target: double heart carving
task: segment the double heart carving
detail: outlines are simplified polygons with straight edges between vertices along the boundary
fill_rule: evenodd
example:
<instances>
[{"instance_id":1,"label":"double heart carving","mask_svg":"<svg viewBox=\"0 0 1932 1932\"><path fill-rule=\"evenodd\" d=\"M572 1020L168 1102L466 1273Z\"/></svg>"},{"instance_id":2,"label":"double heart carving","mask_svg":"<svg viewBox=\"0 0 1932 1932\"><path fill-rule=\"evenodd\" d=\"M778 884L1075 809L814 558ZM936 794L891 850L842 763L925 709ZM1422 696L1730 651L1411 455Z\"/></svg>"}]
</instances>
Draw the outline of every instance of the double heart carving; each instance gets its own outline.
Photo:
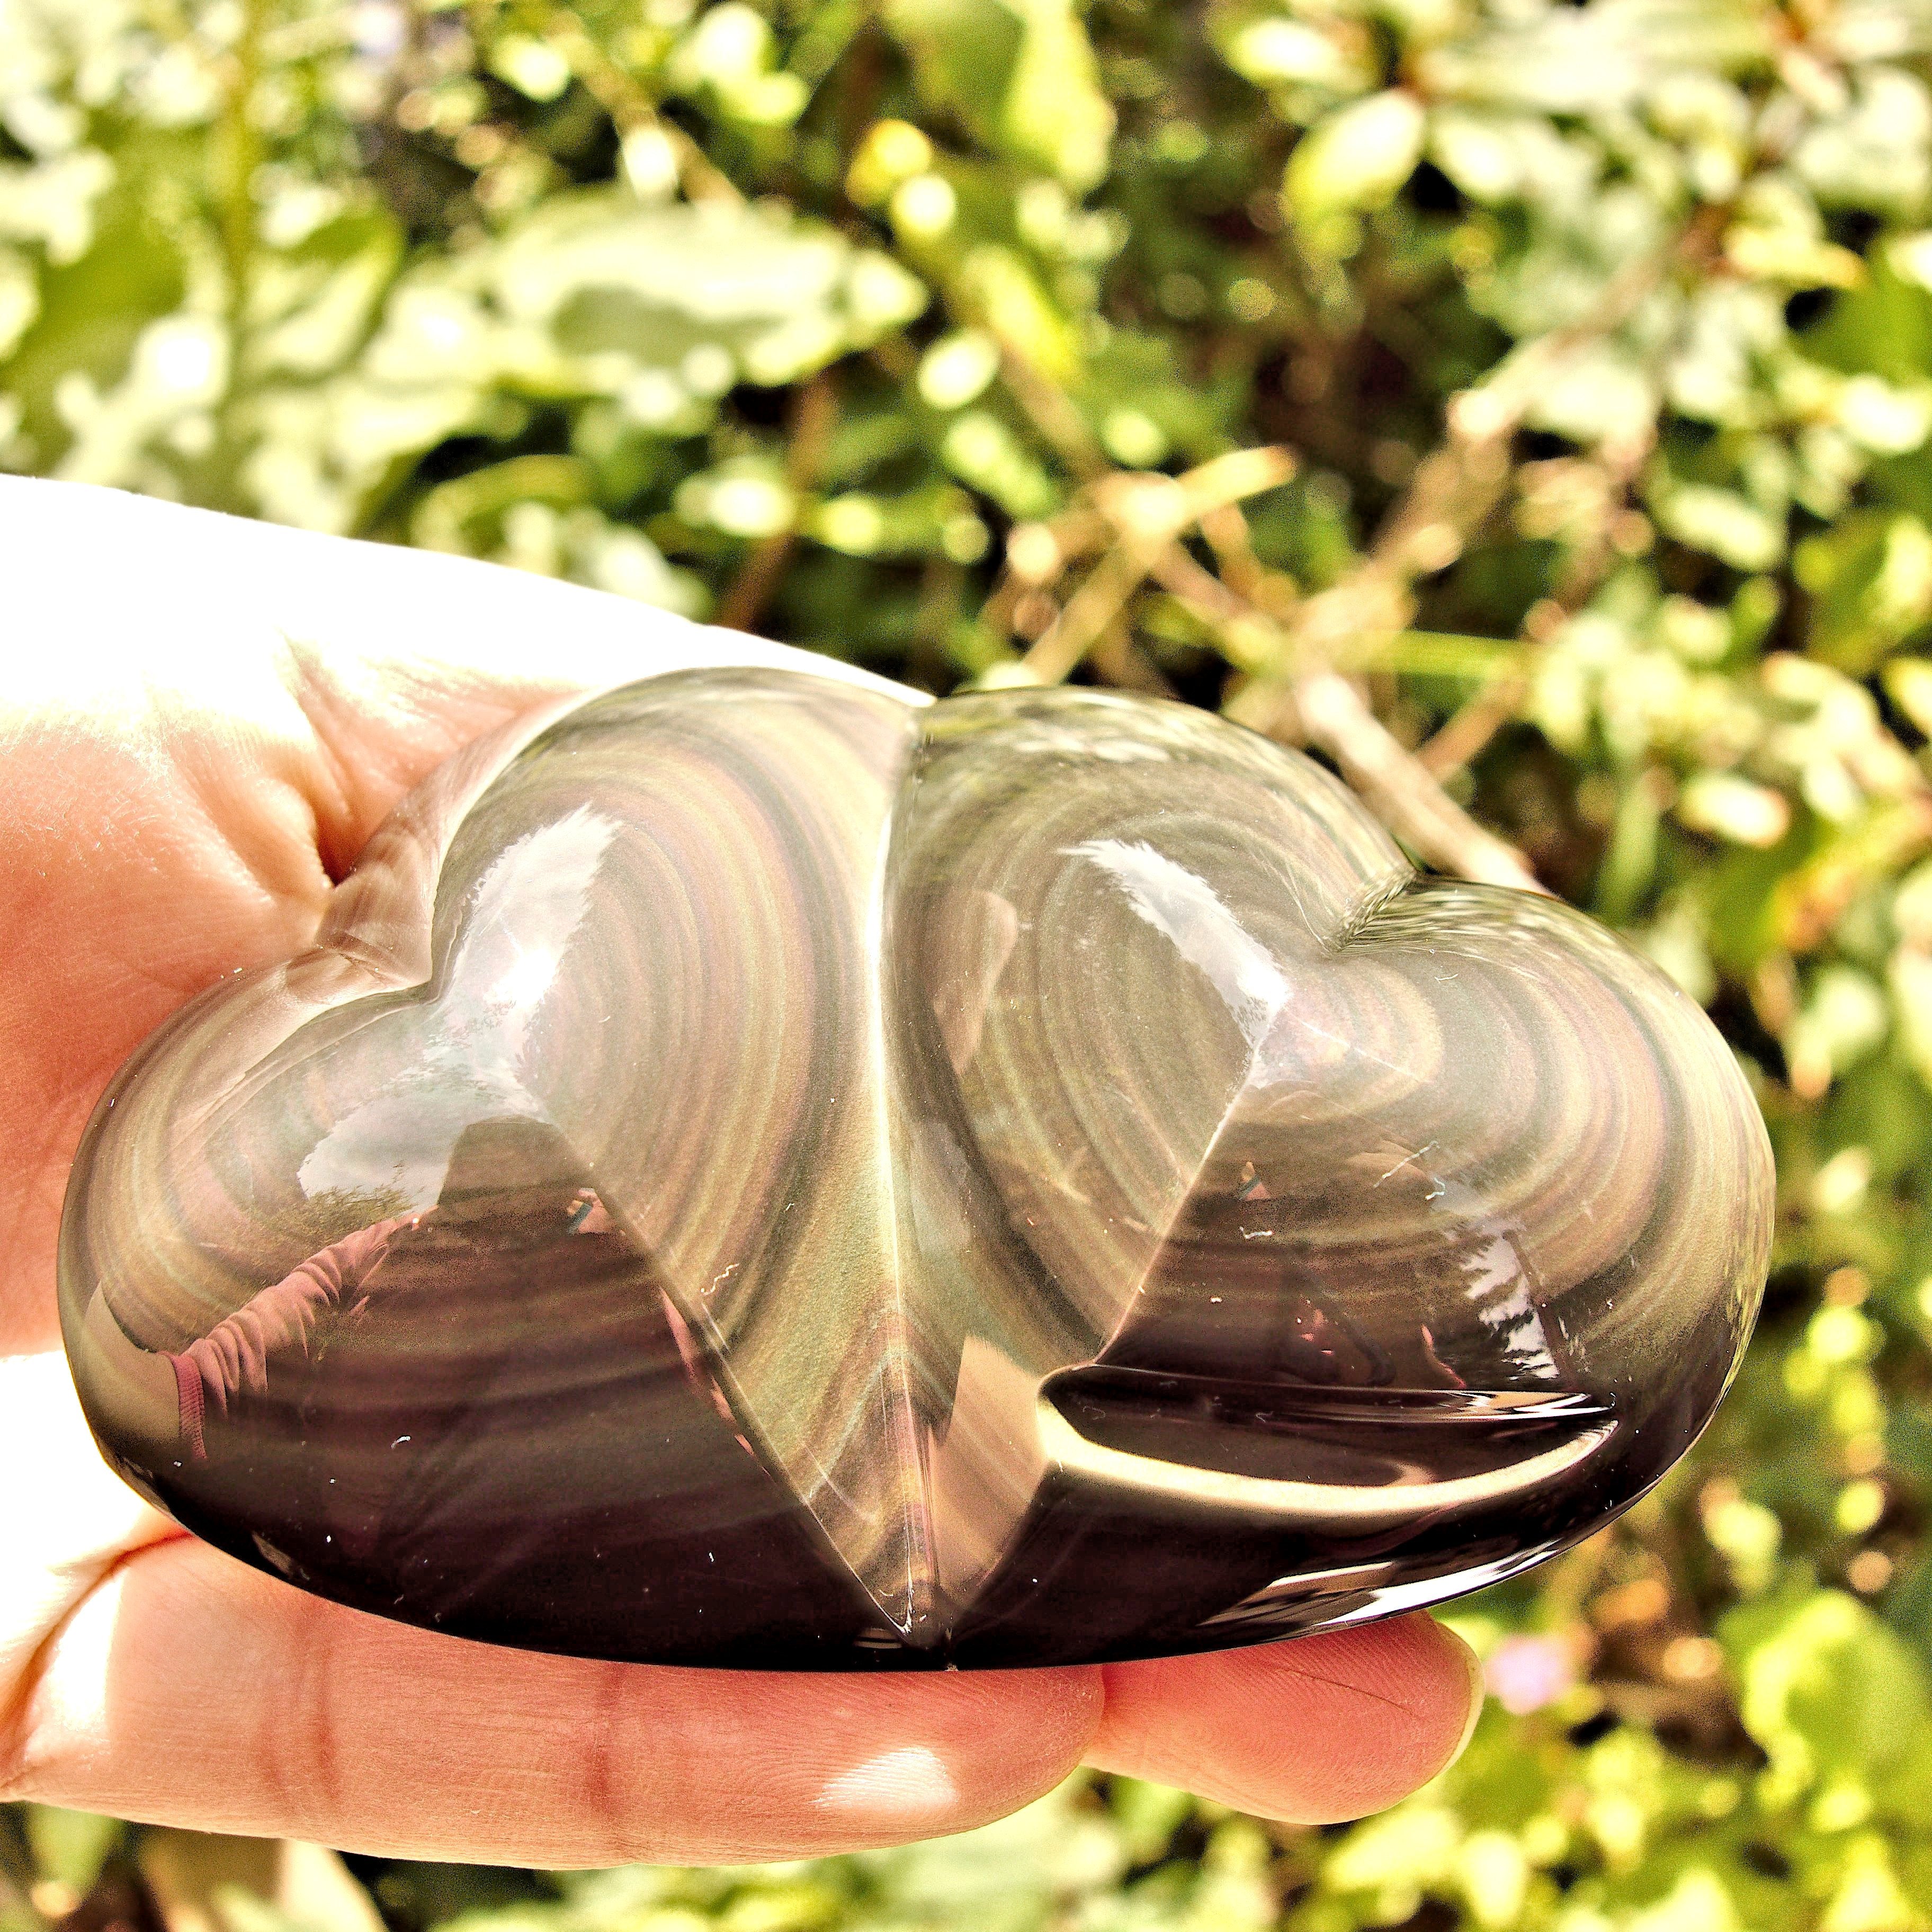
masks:
<instances>
[{"instance_id":1,"label":"double heart carving","mask_svg":"<svg viewBox=\"0 0 1932 1932\"><path fill-rule=\"evenodd\" d=\"M128 1430L134 1372L96 1366L89 1409L110 1451L166 1506L250 1559L368 1606L543 1646L743 1660L758 1656L756 1526L801 1604L798 1656L1012 1660L1222 1642L1442 1595L1547 1554L1640 1494L1700 1428L1736 1364L1764 1277L1772 1193L1764 1131L1730 1055L1695 1004L1612 935L1553 901L1418 878L1341 787L1309 761L1186 707L1081 692L979 694L926 707L856 683L750 670L676 674L473 745L398 808L338 892L311 952L205 995L130 1063L92 1128L69 1204L62 1274L71 1330L100 1296L128 1355L166 1356L195 1415Z\"/></svg>"}]
</instances>

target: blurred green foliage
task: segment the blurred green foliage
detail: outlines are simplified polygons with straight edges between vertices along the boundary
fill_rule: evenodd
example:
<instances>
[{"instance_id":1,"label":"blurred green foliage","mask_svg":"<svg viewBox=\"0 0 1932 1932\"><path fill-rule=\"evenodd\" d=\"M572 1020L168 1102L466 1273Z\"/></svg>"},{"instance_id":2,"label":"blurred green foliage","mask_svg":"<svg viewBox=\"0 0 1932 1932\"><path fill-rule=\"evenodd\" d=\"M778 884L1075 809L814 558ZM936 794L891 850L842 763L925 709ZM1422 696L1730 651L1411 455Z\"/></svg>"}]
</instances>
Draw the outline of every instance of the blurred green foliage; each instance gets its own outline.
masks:
<instances>
[{"instance_id":1,"label":"blurred green foliage","mask_svg":"<svg viewBox=\"0 0 1932 1932\"><path fill-rule=\"evenodd\" d=\"M377 1864L181 1889L182 1839L26 1807L0 1814L0 1924L12 1932L159 1912L176 1931L428 1932L784 1932L820 1928L1557 1928L1557 1932L1904 1932L1932 1925L1932 4L1927 0L0 0L0 461L260 516L495 558L856 658L931 688L1075 676L1178 694L1312 746L1348 771L1422 857L1496 877L1516 862L1619 926L1714 1010L1758 1085L1784 1176L1778 1258L1758 1340L1721 1417L1687 1464L1613 1529L1537 1574L1456 1607L1496 1693L1468 1755L1435 1786L1382 1820L1321 1832L1267 1826L1124 1780L1084 1781L968 1839L779 1869L554 1876Z\"/></svg>"}]
</instances>

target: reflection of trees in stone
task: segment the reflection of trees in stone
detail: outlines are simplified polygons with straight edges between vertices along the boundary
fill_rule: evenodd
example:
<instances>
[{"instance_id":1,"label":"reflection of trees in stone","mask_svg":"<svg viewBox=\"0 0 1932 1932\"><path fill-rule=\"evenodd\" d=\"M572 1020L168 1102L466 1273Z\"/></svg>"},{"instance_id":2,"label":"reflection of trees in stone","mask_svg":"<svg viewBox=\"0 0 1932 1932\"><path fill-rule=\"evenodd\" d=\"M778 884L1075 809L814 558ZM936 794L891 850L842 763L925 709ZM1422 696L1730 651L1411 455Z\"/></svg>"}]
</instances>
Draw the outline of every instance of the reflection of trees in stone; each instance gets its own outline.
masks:
<instances>
[{"instance_id":1,"label":"reflection of trees in stone","mask_svg":"<svg viewBox=\"0 0 1932 1932\"><path fill-rule=\"evenodd\" d=\"M413 1203L400 1190L394 1189L332 1190L316 1194L264 1219L263 1252L278 1255L288 1251L304 1257L321 1252L357 1230L411 1211Z\"/></svg>"}]
</instances>

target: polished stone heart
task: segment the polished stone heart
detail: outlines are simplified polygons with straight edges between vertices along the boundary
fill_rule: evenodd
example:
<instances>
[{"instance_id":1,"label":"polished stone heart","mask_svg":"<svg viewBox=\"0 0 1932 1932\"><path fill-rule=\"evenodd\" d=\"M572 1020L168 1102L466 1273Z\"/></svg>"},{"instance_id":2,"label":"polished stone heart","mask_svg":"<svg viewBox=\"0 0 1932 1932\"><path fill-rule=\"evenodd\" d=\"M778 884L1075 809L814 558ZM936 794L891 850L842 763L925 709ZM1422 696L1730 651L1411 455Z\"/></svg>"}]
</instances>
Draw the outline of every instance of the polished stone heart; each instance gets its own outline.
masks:
<instances>
[{"instance_id":1,"label":"polished stone heart","mask_svg":"<svg viewBox=\"0 0 1932 1932\"><path fill-rule=\"evenodd\" d=\"M667 675L472 746L402 804L337 892L313 951L206 994L135 1055L94 1115L70 1190L61 1253L63 1316L86 1407L110 1458L180 1521L238 1556L341 1602L466 1636L608 1658L794 1667L1044 1664L1213 1648L1412 1607L1514 1573L1588 1534L1655 1483L1708 1420L1742 1351L1767 1264L1772 1178L1762 1124L1729 1052L1696 1006L1617 938L1556 902L1417 877L1345 790L1310 763L1195 710L1078 691L969 695L926 708L813 676L745 670Z\"/></svg>"}]
</instances>

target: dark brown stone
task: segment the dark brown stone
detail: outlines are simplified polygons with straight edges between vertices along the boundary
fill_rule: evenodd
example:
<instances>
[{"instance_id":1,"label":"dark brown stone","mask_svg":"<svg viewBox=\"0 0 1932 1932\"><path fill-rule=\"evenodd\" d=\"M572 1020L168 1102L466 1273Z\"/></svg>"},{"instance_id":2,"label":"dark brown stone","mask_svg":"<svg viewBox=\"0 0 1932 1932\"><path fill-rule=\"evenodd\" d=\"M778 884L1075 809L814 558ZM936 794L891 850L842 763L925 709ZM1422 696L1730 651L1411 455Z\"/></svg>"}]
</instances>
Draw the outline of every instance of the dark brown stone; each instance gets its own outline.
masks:
<instances>
[{"instance_id":1,"label":"dark brown stone","mask_svg":"<svg viewBox=\"0 0 1932 1932\"><path fill-rule=\"evenodd\" d=\"M1195 710L1087 692L985 694L925 708L829 680L748 670L666 676L470 748L398 808L338 892L312 952L204 995L136 1054L98 1110L77 1163L62 1236L62 1310L85 1406L110 1460L180 1521L237 1556L340 1601L454 1633L544 1649L635 1660L818 1669L1064 1662L1214 1648L1435 1601L1524 1568L1588 1534L1655 1482L1706 1421L1740 1355L1764 1277L1772 1195L1768 1148L1748 1089L1705 1016L1654 968L1579 913L1532 896L1418 878L1346 793L1310 763Z\"/></svg>"}]
</instances>

